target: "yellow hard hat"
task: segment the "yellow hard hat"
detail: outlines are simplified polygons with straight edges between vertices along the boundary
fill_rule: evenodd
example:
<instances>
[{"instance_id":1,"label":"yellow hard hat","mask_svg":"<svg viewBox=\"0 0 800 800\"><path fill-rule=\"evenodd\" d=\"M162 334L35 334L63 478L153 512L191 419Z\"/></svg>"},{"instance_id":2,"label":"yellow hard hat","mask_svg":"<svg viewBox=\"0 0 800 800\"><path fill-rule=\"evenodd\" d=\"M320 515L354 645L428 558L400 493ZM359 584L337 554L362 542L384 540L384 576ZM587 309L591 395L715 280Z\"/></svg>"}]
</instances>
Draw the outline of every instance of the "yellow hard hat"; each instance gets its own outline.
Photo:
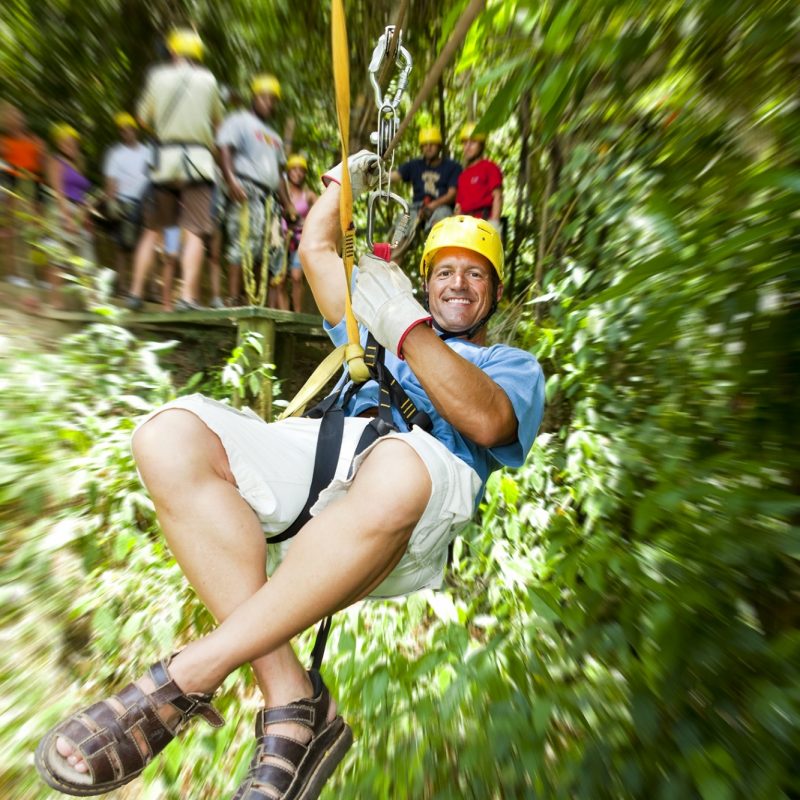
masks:
<instances>
[{"instance_id":1,"label":"yellow hard hat","mask_svg":"<svg viewBox=\"0 0 800 800\"><path fill-rule=\"evenodd\" d=\"M204 46L200 37L194 30L187 28L175 28L169 34L167 38L167 45L169 50L175 55L193 59L198 61L202 60L204 52Z\"/></svg>"},{"instance_id":2,"label":"yellow hard hat","mask_svg":"<svg viewBox=\"0 0 800 800\"><path fill-rule=\"evenodd\" d=\"M459 215L446 218L434 225L425 243L420 266L420 274L426 279L434 257L439 250L448 247L460 247L482 255L489 260L502 283L504 276L504 256L501 238L495 227L483 219L466 215Z\"/></svg>"},{"instance_id":3,"label":"yellow hard hat","mask_svg":"<svg viewBox=\"0 0 800 800\"><path fill-rule=\"evenodd\" d=\"M278 99L282 99L281 86L277 78L271 74L260 74L253 78L251 84L251 89L254 94L270 94Z\"/></svg>"},{"instance_id":4,"label":"yellow hard hat","mask_svg":"<svg viewBox=\"0 0 800 800\"><path fill-rule=\"evenodd\" d=\"M476 123L466 123L462 128L460 136L460 139L462 143L469 140L481 142L485 142L487 137L485 133L473 133L476 126Z\"/></svg>"},{"instance_id":5,"label":"yellow hard hat","mask_svg":"<svg viewBox=\"0 0 800 800\"><path fill-rule=\"evenodd\" d=\"M420 129L418 139L419 145L432 144L442 144L442 136L438 126L427 126Z\"/></svg>"},{"instance_id":6,"label":"yellow hard hat","mask_svg":"<svg viewBox=\"0 0 800 800\"><path fill-rule=\"evenodd\" d=\"M114 122L119 127L128 127L137 128L138 126L134 117L129 112L119 112L114 115Z\"/></svg>"},{"instance_id":7,"label":"yellow hard hat","mask_svg":"<svg viewBox=\"0 0 800 800\"><path fill-rule=\"evenodd\" d=\"M287 170L294 168L299 167L307 171L308 167L306 158L300 154L291 154L287 160L286 167Z\"/></svg>"},{"instance_id":8,"label":"yellow hard hat","mask_svg":"<svg viewBox=\"0 0 800 800\"><path fill-rule=\"evenodd\" d=\"M58 144L69 138L79 140L80 138L77 130L67 123L61 122L53 125L51 129L51 133L53 141Z\"/></svg>"}]
</instances>

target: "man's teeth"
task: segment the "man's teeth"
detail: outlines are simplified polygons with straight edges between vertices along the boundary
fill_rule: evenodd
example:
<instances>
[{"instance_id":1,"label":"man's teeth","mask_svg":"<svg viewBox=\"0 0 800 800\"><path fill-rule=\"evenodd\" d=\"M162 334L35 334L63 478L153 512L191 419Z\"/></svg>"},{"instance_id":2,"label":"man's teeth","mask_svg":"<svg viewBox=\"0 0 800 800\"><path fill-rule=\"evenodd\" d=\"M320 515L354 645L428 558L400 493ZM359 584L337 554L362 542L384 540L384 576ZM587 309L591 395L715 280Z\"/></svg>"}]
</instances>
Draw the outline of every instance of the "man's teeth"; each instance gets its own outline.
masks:
<instances>
[{"instance_id":1,"label":"man's teeth","mask_svg":"<svg viewBox=\"0 0 800 800\"><path fill-rule=\"evenodd\" d=\"M446 301L448 303L452 303L466 305L470 303L470 301L464 298L451 298Z\"/></svg>"}]
</instances>

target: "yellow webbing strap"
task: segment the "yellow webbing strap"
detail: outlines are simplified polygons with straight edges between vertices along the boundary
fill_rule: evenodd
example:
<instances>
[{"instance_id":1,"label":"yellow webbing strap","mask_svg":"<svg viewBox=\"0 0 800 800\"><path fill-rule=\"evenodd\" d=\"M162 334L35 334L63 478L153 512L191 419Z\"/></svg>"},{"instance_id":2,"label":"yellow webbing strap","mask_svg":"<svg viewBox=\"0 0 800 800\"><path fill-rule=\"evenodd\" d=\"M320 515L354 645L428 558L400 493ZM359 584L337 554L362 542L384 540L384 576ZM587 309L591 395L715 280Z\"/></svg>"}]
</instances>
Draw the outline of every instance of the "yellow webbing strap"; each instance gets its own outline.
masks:
<instances>
[{"instance_id":1,"label":"yellow webbing strap","mask_svg":"<svg viewBox=\"0 0 800 800\"><path fill-rule=\"evenodd\" d=\"M364 351L360 343L358 325L352 311L350 291L355 252L355 231L352 219L352 190L349 171L347 167L350 106L348 48L345 16L342 0L332 0L332 50L336 105L343 166L341 181L340 210L340 223L342 234L342 257L345 273L345 315L348 343L337 348L324 359L284 411L279 415L279 419L302 414L308 402L317 395L346 361L351 380L359 384L369 379L369 370L364 361Z\"/></svg>"},{"instance_id":2,"label":"yellow webbing strap","mask_svg":"<svg viewBox=\"0 0 800 800\"><path fill-rule=\"evenodd\" d=\"M369 379L369 372L363 360L363 349L360 344L358 326L352 311L350 289L355 252L355 231L352 219L352 190L349 171L347 167L350 107L350 91L347 35L344 9L342 0L332 0L332 52L337 114L342 156L342 168L340 211L340 223L342 234L342 255L346 279L345 302L345 316L348 339L351 347L347 355L347 361L351 379L359 384Z\"/></svg>"}]
</instances>

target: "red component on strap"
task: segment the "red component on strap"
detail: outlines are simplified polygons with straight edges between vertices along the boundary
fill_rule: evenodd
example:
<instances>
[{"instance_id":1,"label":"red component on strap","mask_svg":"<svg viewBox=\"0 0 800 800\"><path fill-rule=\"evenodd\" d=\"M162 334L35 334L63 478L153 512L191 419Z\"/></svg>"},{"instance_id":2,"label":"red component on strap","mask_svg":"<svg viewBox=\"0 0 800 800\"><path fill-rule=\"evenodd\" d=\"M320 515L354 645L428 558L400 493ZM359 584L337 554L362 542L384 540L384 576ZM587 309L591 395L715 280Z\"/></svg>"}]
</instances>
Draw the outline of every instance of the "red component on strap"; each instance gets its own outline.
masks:
<instances>
[{"instance_id":1,"label":"red component on strap","mask_svg":"<svg viewBox=\"0 0 800 800\"><path fill-rule=\"evenodd\" d=\"M389 262L391 259L391 246L389 243L381 242L373 244L373 254L377 257Z\"/></svg>"}]
</instances>

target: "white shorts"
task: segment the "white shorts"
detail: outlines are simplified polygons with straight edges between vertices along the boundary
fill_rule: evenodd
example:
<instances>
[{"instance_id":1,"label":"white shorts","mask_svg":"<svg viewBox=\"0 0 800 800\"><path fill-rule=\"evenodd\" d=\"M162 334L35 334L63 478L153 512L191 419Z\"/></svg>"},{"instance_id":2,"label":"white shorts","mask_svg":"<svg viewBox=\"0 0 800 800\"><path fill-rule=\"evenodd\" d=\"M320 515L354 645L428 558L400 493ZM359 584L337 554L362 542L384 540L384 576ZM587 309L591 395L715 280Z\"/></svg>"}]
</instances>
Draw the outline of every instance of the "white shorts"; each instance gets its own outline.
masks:
<instances>
[{"instance_id":1,"label":"white shorts","mask_svg":"<svg viewBox=\"0 0 800 800\"><path fill-rule=\"evenodd\" d=\"M240 494L257 515L264 531L271 535L283 531L294 521L306 502L313 470L319 420L294 418L268 424L248 408L239 410L196 393L173 401L144 417L139 426L163 410L174 408L190 411L200 418L221 440ZM437 588L441 585L449 544L457 532L472 517L475 497L480 488L480 478L474 470L427 433L416 427L409 432L388 434L388 438L397 438L412 447L428 468L432 484L431 497L421 518L413 531L405 554L392 572L372 593L371 597L388 597L408 594L422 588ZM347 418L345 424L342 445L334 479L320 495L311 512L314 516L333 500L346 493L360 464L378 442L374 443L355 459L352 474L348 475L354 451L368 418ZM270 572L281 562L293 539L269 547Z\"/></svg>"}]
</instances>

